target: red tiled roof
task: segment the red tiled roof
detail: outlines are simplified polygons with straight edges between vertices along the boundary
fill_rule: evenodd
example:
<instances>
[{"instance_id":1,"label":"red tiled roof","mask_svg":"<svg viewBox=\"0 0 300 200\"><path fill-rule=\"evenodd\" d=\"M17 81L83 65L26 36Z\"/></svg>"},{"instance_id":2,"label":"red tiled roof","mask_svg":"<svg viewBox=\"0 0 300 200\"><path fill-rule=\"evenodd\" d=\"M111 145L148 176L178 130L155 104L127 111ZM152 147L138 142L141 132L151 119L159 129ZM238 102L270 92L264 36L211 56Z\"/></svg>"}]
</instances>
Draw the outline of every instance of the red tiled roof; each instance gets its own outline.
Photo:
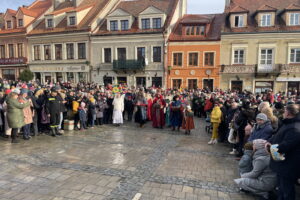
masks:
<instances>
[{"instance_id":1,"label":"red tiled roof","mask_svg":"<svg viewBox=\"0 0 300 200\"><path fill-rule=\"evenodd\" d=\"M232 13L237 13L250 12L248 10L242 7L237 5L237 6L231 8L229 12Z\"/></svg>"},{"instance_id":2,"label":"red tiled roof","mask_svg":"<svg viewBox=\"0 0 300 200\"><path fill-rule=\"evenodd\" d=\"M298 5L300 2L300 0L251 0L251 3L249 2L250 0L232 0L229 6L225 8L225 12L228 16L230 14L230 10L237 6L240 6L248 10L249 10L247 22L247 27L241 28L231 28L230 25L229 19L227 18L224 29L223 33L240 33L265 32L291 31L300 30L298 26L295 27L291 26L287 26L281 17L276 17L275 26L273 27L259 27L254 17L258 12L263 11L270 11L274 12L275 11L277 15L281 15L287 8L293 4Z\"/></svg>"},{"instance_id":3,"label":"red tiled roof","mask_svg":"<svg viewBox=\"0 0 300 200\"><path fill-rule=\"evenodd\" d=\"M288 6L285 10L300 10L300 5L292 4Z\"/></svg>"},{"instance_id":4,"label":"red tiled roof","mask_svg":"<svg viewBox=\"0 0 300 200\"><path fill-rule=\"evenodd\" d=\"M178 21L174 30L171 34L168 41L216 41L220 40L221 32L221 30L224 24L225 20L225 15L223 14L212 14L208 15L185 15L182 19ZM199 25L203 24L203 23L207 24L206 28L210 28L209 29L205 37L201 36L186 36L182 31L183 26L190 22L196 25L197 21Z\"/></svg>"},{"instance_id":5,"label":"red tiled roof","mask_svg":"<svg viewBox=\"0 0 300 200\"><path fill-rule=\"evenodd\" d=\"M14 16L15 14L16 16L17 11L16 11L12 9L7 9L7 13L8 13Z\"/></svg>"},{"instance_id":6,"label":"red tiled roof","mask_svg":"<svg viewBox=\"0 0 300 200\"><path fill-rule=\"evenodd\" d=\"M276 11L277 9L272 7L268 5L262 5L261 7L256 10L259 11Z\"/></svg>"},{"instance_id":7,"label":"red tiled roof","mask_svg":"<svg viewBox=\"0 0 300 200\"><path fill-rule=\"evenodd\" d=\"M38 13L32 11L26 8L22 7L20 7L20 11L25 15L33 17L37 17L38 15Z\"/></svg>"},{"instance_id":8,"label":"red tiled roof","mask_svg":"<svg viewBox=\"0 0 300 200\"><path fill-rule=\"evenodd\" d=\"M79 11L82 9L89 8L87 7L92 7L91 9L77 26L68 27L67 24L67 18L65 17L56 27L51 29L47 28L46 29L45 20L41 21L41 23L36 26L35 29L30 32L29 35L49 34L54 33L60 33L75 32L88 31L90 28L90 24L93 20L98 14L107 4L110 0L83 0L82 3L76 8L72 6L74 5L69 3L64 2L57 7L57 8L53 11L57 13L62 12Z\"/></svg>"},{"instance_id":9,"label":"red tiled roof","mask_svg":"<svg viewBox=\"0 0 300 200\"><path fill-rule=\"evenodd\" d=\"M96 35L115 35L124 34L145 33L153 33L162 32L165 28L166 27L168 27L173 16L175 10L178 3L178 0L140 0L136 1L132 0L133 1L124 1L120 2L118 6L116 7L114 11L118 9L120 9L130 14L135 17L135 19L131 27L132 28L127 31L108 31L107 28L107 20L104 21L97 32ZM166 14L167 16L165 24L163 28L159 29L153 29L143 30L139 29L138 24L138 18L139 14L151 6L152 6L160 10Z\"/></svg>"}]
</instances>

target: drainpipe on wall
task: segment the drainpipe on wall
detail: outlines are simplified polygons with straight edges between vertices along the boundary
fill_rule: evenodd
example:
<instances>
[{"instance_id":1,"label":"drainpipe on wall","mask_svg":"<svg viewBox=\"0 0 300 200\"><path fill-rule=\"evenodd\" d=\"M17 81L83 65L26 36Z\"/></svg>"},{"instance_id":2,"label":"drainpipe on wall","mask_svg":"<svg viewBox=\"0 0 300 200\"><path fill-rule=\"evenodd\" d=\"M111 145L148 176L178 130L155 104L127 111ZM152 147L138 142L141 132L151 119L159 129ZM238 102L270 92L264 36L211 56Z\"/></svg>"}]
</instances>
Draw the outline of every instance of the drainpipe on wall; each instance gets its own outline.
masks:
<instances>
[{"instance_id":1,"label":"drainpipe on wall","mask_svg":"<svg viewBox=\"0 0 300 200\"><path fill-rule=\"evenodd\" d=\"M168 76L167 74L168 68L167 70L168 66L167 67L168 63L168 42L164 31L163 33L164 43L164 47L162 48L164 48L163 52L164 56L164 62L163 77L163 88L167 89L167 80Z\"/></svg>"}]
</instances>

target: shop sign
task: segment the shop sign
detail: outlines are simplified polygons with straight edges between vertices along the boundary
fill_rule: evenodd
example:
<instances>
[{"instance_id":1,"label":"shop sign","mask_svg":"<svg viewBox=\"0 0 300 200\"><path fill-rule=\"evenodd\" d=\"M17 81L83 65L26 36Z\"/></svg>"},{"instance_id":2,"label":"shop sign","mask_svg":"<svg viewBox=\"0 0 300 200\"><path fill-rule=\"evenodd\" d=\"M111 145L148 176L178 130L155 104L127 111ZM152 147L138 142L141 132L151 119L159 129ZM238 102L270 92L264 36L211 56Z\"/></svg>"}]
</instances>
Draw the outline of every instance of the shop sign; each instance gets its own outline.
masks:
<instances>
[{"instance_id":1,"label":"shop sign","mask_svg":"<svg viewBox=\"0 0 300 200\"><path fill-rule=\"evenodd\" d=\"M22 64L26 64L27 60L27 58L23 57L19 58L1 58L0 61L0 65L7 65Z\"/></svg>"},{"instance_id":2,"label":"shop sign","mask_svg":"<svg viewBox=\"0 0 300 200\"><path fill-rule=\"evenodd\" d=\"M278 77L276 80L276 81L281 82L296 82L300 81L300 78L294 77Z\"/></svg>"},{"instance_id":3,"label":"shop sign","mask_svg":"<svg viewBox=\"0 0 300 200\"><path fill-rule=\"evenodd\" d=\"M30 70L34 72L89 72L89 67L84 65L82 66L30 66Z\"/></svg>"}]
</instances>

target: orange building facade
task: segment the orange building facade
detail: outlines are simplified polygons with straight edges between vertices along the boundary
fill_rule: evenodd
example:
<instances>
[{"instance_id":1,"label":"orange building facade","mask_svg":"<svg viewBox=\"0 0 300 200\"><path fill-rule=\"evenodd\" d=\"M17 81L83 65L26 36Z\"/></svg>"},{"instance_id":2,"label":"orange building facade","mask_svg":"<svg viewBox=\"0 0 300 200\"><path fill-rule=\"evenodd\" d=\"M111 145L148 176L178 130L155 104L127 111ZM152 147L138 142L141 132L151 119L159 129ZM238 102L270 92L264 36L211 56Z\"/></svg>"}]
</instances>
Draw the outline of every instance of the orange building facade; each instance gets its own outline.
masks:
<instances>
[{"instance_id":1,"label":"orange building facade","mask_svg":"<svg viewBox=\"0 0 300 200\"><path fill-rule=\"evenodd\" d=\"M223 15L185 15L177 24L169 38L168 49L168 66L166 79L167 88L177 89L181 88L188 89L206 88L212 90L220 87L220 79L219 75L220 69L220 34L224 19Z\"/></svg>"}]
</instances>

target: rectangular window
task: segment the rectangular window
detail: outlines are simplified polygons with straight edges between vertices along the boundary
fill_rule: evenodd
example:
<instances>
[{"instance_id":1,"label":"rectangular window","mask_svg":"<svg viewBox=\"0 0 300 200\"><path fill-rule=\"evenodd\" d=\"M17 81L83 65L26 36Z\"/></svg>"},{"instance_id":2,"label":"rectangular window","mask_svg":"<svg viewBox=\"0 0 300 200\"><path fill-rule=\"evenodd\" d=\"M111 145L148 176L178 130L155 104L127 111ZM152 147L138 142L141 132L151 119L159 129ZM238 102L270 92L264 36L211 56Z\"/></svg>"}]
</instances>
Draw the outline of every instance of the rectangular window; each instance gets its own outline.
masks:
<instances>
[{"instance_id":1,"label":"rectangular window","mask_svg":"<svg viewBox=\"0 0 300 200\"><path fill-rule=\"evenodd\" d=\"M189 53L189 66L198 66L198 53Z\"/></svg>"},{"instance_id":2,"label":"rectangular window","mask_svg":"<svg viewBox=\"0 0 300 200\"><path fill-rule=\"evenodd\" d=\"M186 29L186 35L191 35L191 28L192 27L188 26L184 29Z\"/></svg>"},{"instance_id":3,"label":"rectangular window","mask_svg":"<svg viewBox=\"0 0 300 200\"><path fill-rule=\"evenodd\" d=\"M34 45L34 60L40 60L40 45Z\"/></svg>"},{"instance_id":4,"label":"rectangular window","mask_svg":"<svg viewBox=\"0 0 300 200\"><path fill-rule=\"evenodd\" d=\"M14 45L13 44L9 44L8 46L9 50L9 58L14 58L15 57L14 52Z\"/></svg>"},{"instance_id":5,"label":"rectangular window","mask_svg":"<svg viewBox=\"0 0 300 200\"><path fill-rule=\"evenodd\" d=\"M126 52L126 48L118 48L117 50L118 56L118 60L126 60L127 59Z\"/></svg>"},{"instance_id":6,"label":"rectangular window","mask_svg":"<svg viewBox=\"0 0 300 200\"><path fill-rule=\"evenodd\" d=\"M243 27L244 25L243 26L244 20L244 19L243 15L239 15L241 16L235 16L234 27Z\"/></svg>"},{"instance_id":7,"label":"rectangular window","mask_svg":"<svg viewBox=\"0 0 300 200\"><path fill-rule=\"evenodd\" d=\"M0 58L3 59L5 58L5 53L6 53L5 49L5 45L0 45Z\"/></svg>"},{"instance_id":8,"label":"rectangular window","mask_svg":"<svg viewBox=\"0 0 300 200\"><path fill-rule=\"evenodd\" d=\"M44 45L44 59L47 60L51 60L51 46L49 45Z\"/></svg>"},{"instance_id":9,"label":"rectangular window","mask_svg":"<svg viewBox=\"0 0 300 200\"><path fill-rule=\"evenodd\" d=\"M182 66L182 53L173 53L173 66Z\"/></svg>"},{"instance_id":10,"label":"rectangular window","mask_svg":"<svg viewBox=\"0 0 300 200\"><path fill-rule=\"evenodd\" d=\"M173 79L172 81L173 85L173 89L180 89L182 84L182 80L180 79Z\"/></svg>"},{"instance_id":11,"label":"rectangular window","mask_svg":"<svg viewBox=\"0 0 300 200\"><path fill-rule=\"evenodd\" d=\"M197 26L196 29L196 34L194 35L200 35L204 36L205 34L205 26Z\"/></svg>"},{"instance_id":12,"label":"rectangular window","mask_svg":"<svg viewBox=\"0 0 300 200\"><path fill-rule=\"evenodd\" d=\"M161 23L161 18L153 18L153 29L160 29L162 24Z\"/></svg>"},{"instance_id":13,"label":"rectangular window","mask_svg":"<svg viewBox=\"0 0 300 200\"><path fill-rule=\"evenodd\" d=\"M55 44L55 59L58 60L62 60L62 44Z\"/></svg>"},{"instance_id":14,"label":"rectangular window","mask_svg":"<svg viewBox=\"0 0 300 200\"><path fill-rule=\"evenodd\" d=\"M212 52L208 52L210 53L205 53L205 66L214 66L214 53Z\"/></svg>"},{"instance_id":15,"label":"rectangular window","mask_svg":"<svg viewBox=\"0 0 300 200\"><path fill-rule=\"evenodd\" d=\"M22 43L18 43L17 45L18 55L19 59L21 57L24 57L23 52L23 44Z\"/></svg>"},{"instance_id":16,"label":"rectangular window","mask_svg":"<svg viewBox=\"0 0 300 200\"><path fill-rule=\"evenodd\" d=\"M70 18L69 16L69 25L72 26L76 25L76 17L75 16L71 16Z\"/></svg>"},{"instance_id":17,"label":"rectangular window","mask_svg":"<svg viewBox=\"0 0 300 200\"><path fill-rule=\"evenodd\" d=\"M53 19L47 19L47 26L48 28L52 28L53 26Z\"/></svg>"},{"instance_id":18,"label":"rectangular window","mask_svg":"<svg viewBox=\"0 0 300 200\"><path fill-rule=\"evenodd\" d=\"M271 26L271 14L263 14L261 17L261 26Z\"/></svg>"},{"instance_id":19,"label":"rectangular window","mask_svg":"<svg viewBox=\"0 0 300 200\"><path fill-rule=\"evenodd\" d=\"M148 17L147 19L143 19L141 20L142 24L142 29L150 29L150 20Z\"/></svg>"},{"instance_id":20,"label":"rectangular window","mask_svg":"<svg viewBox=\"0 0 300 200\"><path fill-rule=\"evenodd\" d=\"M74 59L74 44L72 43L68 43L67 45L66 43L67 53L67 59Z\"/></svg>"},{"instance_id":21,"label":"rectangular window","mask_svg":"<svg viewBox=\"0 0 300 200\"><path fill-rule=\"evenodd\" d=\"M198 85L197 87L197 79L188 79L188 89L197 89Z\"/></svg>"},{"instance_id":22,"label":"rectangular window","mask_svg":"<svg viewBox=\"0 0 300 200\"><path fill-rule=\"evenodd\" d=\"M237 64L244 64L244 60L245 52L243 49L236 49L238 50L234 50L234 62L232 63Z\"/></svg>"},{"instance_id":23,"label":"rectangular window","mask_svg":"<svg viewBox=\"0 0 300 200\"><path fill-rule=\"evenodd\" d=\"M138 47L137 50L137 59L139 60L143 60L144 62L145 58L145 47Z\"/></svg>"},{"instance_id":24,"label":"rectangular window","mask_svg":"<svg viewBox=\"0 0 300 200\"><path fill-rule=\"evenodd\" d=\"M112 61L111 57L112 59L111 48L105 48L104 51L104 62L107 63L111 63Z\"/></svg>"},{"instance_id":25,"label":"rectangular window","mask_svg":"<svg viewBox=\"0 0 300 200\"><path fill-rule=\"evenodd\" d=\"M112 20L114 21L110 21L110 30L113 31L118 31L118 21L116 20Z\"/></svg>"},{"instance_id":26,"label":"rectangular window","mask_svg":"<svg viewBox=\"0 0 300 200\"><path fill-rule=\"evenodd\" d=\"M291 49L290 56L290 62L293 63L300 63L300 48L293 48L295 49Z\"/></svg>"},{"instance_id":27,"label":"rectangular window","mask_svg":"<svg viewBox=\"0 0 300 200\"><path fill-rule=\"evenodd\" d=\"M84 43L78 43L78 59L86 59L86 44Z\"/></svg>"},{"instance_id":28,"label":"rectangular window","mask_svg":"<svg viewBox=\"0 0 300 200\"><path fill-rule=\"evenodd\" d=\"M11 29L12 27L12 23L9 19L9 21L7 21L7 29Z\"/></svg>"},{"instance_id":29,"label":"rectangular window","mask_svg":"<svg viewBox=\"0 0 300 200\"><path fill-rule=\"evenodd\" d=\"M153 47L153 62L161 62L161 47Z\"/></svg>"},{"instance_id":30,"label":"rectangular window","mask_svg":"<svg viewBox=\"0 0 300 200\"><path fill-rule=\"evenodd\" d=\"M23 19L18 19L18 25L19 27L23 27Z\"/></svg>"},{"instance_id":31,"label":"rectangular window","mask_svg":"<svg viewBox=\"0 0 300 200\"><path fill-rule=\"evenodd\" d=\"M129 21L127 20L121 20L121 29L122 31L130 29L129 28Z\"/></svg>"},{"instance_id":32,"label":"rectangular window","mask_svg":"<svg viewBox=\"0 0 300 200\"><path fill-rule=\"evenodd\" d=\"M293 26L300 25L299 22L300 13L291 13L290 16L290 25Z\"/></svg>"},{"instance_id":33,"label":"rectangular window","mask_svg":"<svg viewBox=\"0 0 300 200\"><path fill-rule=\"evenodd\" d=\"M261 49L261 53L260 64L263 65L272 65L273 63L273 49Z\"/></svg>"}]
</instances>

